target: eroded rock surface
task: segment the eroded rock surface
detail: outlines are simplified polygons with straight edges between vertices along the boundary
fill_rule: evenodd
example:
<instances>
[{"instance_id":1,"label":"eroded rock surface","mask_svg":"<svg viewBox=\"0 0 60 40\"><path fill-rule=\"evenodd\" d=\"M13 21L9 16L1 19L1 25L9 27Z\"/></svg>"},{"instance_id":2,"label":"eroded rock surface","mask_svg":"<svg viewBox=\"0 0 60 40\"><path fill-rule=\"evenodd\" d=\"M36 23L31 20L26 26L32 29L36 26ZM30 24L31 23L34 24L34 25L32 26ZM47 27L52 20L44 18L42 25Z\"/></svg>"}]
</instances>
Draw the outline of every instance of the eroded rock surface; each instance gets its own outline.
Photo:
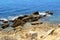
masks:
<instances>
[{"instance_id":1,"label":"eroded rock surface","mask_svg":"<svg viewBox=\"0 0 60 40\"><path fill-rule=\"evenodd\" d=\"M0 40L60 40L60 31L59 33L60 29L59 27L56 28L52 26L54 25L50 25L52 24L46 22L46 23L41 24L31 25L31 23L27 23L24 25L28 25L24 27L20 26L15 27L15 30L14 31L12 30L8 32L0 31Z\"/></svg>"}]
</instances>

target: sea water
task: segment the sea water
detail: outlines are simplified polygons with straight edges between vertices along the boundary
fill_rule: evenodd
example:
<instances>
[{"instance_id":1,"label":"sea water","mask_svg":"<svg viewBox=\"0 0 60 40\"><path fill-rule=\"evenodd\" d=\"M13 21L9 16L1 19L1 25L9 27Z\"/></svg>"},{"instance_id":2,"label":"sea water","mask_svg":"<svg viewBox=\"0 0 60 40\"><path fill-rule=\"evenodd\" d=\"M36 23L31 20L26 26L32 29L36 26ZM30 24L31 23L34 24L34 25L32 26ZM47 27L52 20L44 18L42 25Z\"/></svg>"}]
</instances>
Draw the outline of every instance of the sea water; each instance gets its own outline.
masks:
<instances>
[{"instance_id":1,"label":"sea water","mask_svg":"<svg viewBox=\"0 0 60 40\"><path fill-rule=\"evenodd\" d=\"M54 15L50 17L46 18L43 19L43 20L52 22L56 23L60 23L60 0L0 0L0 19L3 19L1 18L6 19L13 19L13 17L26 14L30 14L36 11L42 12L46 11L50 11L53 12Z\"/></svg>"}]
</instances>

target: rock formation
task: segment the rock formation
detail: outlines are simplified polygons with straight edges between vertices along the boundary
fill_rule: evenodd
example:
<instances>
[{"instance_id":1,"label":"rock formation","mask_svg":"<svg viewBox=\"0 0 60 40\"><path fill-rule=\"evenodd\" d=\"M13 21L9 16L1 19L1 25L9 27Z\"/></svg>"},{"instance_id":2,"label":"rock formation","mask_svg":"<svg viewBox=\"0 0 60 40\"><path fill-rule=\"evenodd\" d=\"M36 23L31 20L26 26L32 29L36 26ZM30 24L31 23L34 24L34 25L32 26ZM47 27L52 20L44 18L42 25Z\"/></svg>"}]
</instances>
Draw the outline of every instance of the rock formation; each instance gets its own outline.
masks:
<instances>
[{"instance_id":1,"label":"rock formation","mask_svg":"<svg viewBox=\"0 0 60 40\"><path fill-rule=\"evenodd\" d=\"M15 19L17 20L14 20L12 27L16 27L20 25L23 26L25 22L19 19Z\"/></svg>"},{"instance_id":2,"label":"rock formation","mask_svg":"<svg viewBox=\"0 0 60 40\"><path fill-rule=\"evenodd\" d=\"M30 15L19 16L19 17L13 20L3 21L5 20L0 20L1 21L5 24L2 25L2 28L5 28L9 26L10 25L10 26L15 28L16 27L20 25L22 26L27 22L33 22L39 20L39 19L47 16L48 15L52 15L54 14L48 11L45 12L45 15L40 15L40 12L36 11L38 12L35 12ZM9 23L10 22L14 23L11 25ZM6 23L7 23L7 24L6 25ZM9 24L9 25L8 26L8 24Z\"/></svg>"}]
</instances>

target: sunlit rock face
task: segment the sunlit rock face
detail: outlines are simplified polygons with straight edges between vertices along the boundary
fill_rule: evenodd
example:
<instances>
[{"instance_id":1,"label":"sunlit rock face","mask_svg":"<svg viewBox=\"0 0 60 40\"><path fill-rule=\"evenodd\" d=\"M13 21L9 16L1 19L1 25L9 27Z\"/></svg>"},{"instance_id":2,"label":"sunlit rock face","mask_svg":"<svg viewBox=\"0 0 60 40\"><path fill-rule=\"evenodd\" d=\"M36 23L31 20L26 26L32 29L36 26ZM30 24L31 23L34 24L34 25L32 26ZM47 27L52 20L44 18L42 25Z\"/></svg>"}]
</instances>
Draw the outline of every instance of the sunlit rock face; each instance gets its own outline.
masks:
<instances>
[{"instance_id":1,"label":"sunlit rock face","mask_svg":"<svg viewBox=\"0 0 60 40\"><path fill-rule=\"evenodd\" d=\"M31 24L32 22L28 22L22 27L23 26L19 26L15 27L15 30L11 30L8 28L10 31L8 31L5 29L2 31L0 31L0 40L47 40L47 39L51 40L55 39L56 40L60 39L60 38L59 35L60 37L60 33L59 30L60 32L60 27L55 28L55 25L53 28L53 24L51 25L50 23L46 22L44 23L43 21L43 24L37 24L33 25ZM33 22L35 23L40 22L38 21Z\"/></svg>"}]
</instances>

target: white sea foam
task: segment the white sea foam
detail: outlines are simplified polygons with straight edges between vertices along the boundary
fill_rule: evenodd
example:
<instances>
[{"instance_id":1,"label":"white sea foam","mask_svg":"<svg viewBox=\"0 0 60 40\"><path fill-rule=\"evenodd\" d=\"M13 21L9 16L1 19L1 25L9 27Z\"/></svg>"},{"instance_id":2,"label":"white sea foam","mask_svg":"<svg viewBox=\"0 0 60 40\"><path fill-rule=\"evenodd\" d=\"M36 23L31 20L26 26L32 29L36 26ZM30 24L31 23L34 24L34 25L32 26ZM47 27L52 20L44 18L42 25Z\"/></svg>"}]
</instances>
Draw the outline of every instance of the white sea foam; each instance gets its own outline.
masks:
<instances>
[{"instance_id":1,"label":"white sea foam","mask_svg":"<svg viewBox=\"0 0 60 40\"><path fill-rule=\"evenodd\" d=\"M8 21L6 18L0 18L0 20L3 20Z\"/></svg>"},{"instance_id":2,"label":"white sea foam","mask_svg":"<svg viewBox=\"0 0 60 40\"><path fill-rule=\"evenodd\" d=\"M41 16L45 15L49 17L52 16L50 14L42 12L43 13L39 12L39 15L43 15Z\"/></svg>"},{"instance_id":3,"label":"white sea foam","mask_svg":"<svg viewBox=\"0 0 60 40\"><path fill-rule=\"evenodd\" d=\"M50 17L52 16L48 14L47 16Z\"/></svg>"},{"instance_id":4,"label":"white sea foam","mask_svg":"<svg viewBox=\"0 0 60 40\"><path fill-rule=\"evenodd\" d=\"M20 15L16 16L8 16L7 19L5 18L0 18L0 20L5 20L5 21L12 20L13 20L19 17L20 16L25 16L23 15ZM43 12L39 12L39 16L40 15L44 16L42 15L50 16L52 16L48 14Z\"/></svg>"},{"instance_id":5,"label":"white sea foam","mask_svg":"<svg viewBox=\"0 0 60 40\"><path fill-rule=\"evenodd\" d=\"M17 16L10 16L9 15L8 20L13 20L19 17Z\"/></svg>"},{"instance_id":6,"label":"white sea foam","mask_svg":"<svg viewBox=\"0 0 60 40\"><path fill-rule=\"evenodd\" d=\"M9 15L8 20L13 20L19 17L19 16L23 16L24 15L19 15L17 16L10 16Z\"/></svg>"},{"instance_id":7,"label":"white sea foam","mask_svg":"<svg viewBox=\"0 0 60 40\"><path fill-rule=\"evenodd\" d=\"M43 13L39 12L39 15L46 15L46 13Z\"/></svg>"},{"instance_id":8,"label":"white sea foam","mask_svg":"<svg viewBox=\"0 0 60 40\"><path fill-rule=\"evenodd\" d=\"M17 16L9 16L6 18L0 18L0 20L6 20L4 21L13 20L19 17L19 16L23 16L24 15L19 15Z\"/></svg>"}]
</instances>

